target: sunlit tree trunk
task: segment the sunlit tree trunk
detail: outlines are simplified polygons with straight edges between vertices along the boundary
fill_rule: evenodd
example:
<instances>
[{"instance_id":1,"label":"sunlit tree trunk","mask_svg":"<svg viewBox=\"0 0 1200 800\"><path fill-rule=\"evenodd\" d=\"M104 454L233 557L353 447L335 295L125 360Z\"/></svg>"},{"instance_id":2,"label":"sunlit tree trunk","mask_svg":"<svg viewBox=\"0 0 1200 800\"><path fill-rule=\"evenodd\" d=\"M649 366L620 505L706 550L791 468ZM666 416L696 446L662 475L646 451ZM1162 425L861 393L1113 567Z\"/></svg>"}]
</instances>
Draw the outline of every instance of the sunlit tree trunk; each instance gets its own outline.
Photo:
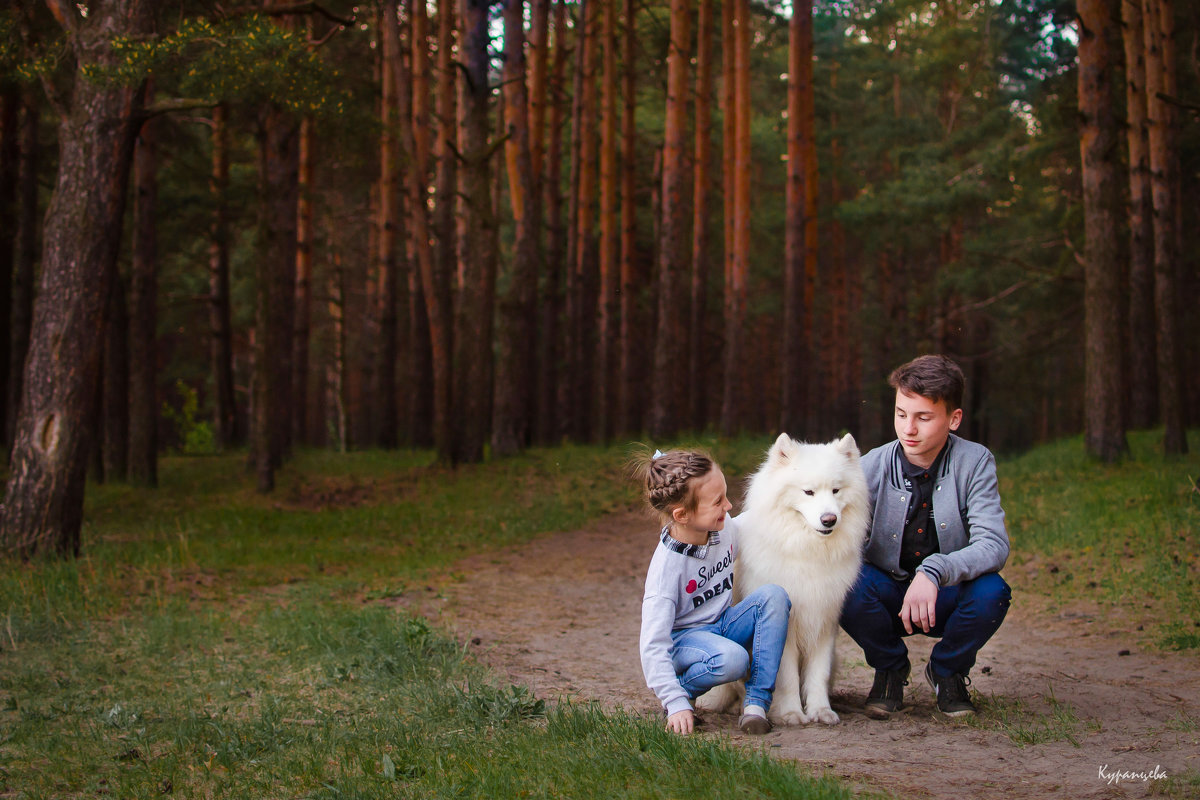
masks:
<instances>
[{"instance_id":1,"label":"sunlit tree trunk","mask_svg":"<svg viewBox=\"0 0 1200 800\"><path fill-rule=\"evenodd\" d=\"M749 86L750 16L748 0L735 0L734 38L733 42L735 94L734 98L733 219L733 253L728 262L725 289L725 376L720 428L724 435L734 435L742 423L742 406L741 402L744 350L743 329L746 321L747 289L750 243L750 177L751 159Z\"/></svg>"},{"instance_id":2,"label":"sunlit tree trunk","mask_svg":"<svg viewBox=\"0 0 1200 800\"><path fill-rule=\"evenodd\" d=\"M621 124L621 207L619 331L620 340L618 418L616 429L621 432L633 431L640 425L639 400L641 396L636 354L640 338L636 335L635 320L638 308L636 292L640 283L637 264L636 241L637 212L635 190L637 160L636 155L636 9L633 0L624 0L623 13L625 28L622 40L623 71L622 76L623 114Z\"/></svg>"},{"instance_id":3,"label":"sunlit tree trunk","mask_svg":"<svg viewBox=\"0 0 1200 800\"><path fill-rule=\"evenodd\" d=\"M688 372L692 375L701 374L712 354L704 353L706 327L708 282L711 269L710 202L712 147L713 33L713 0L700 0L698 13L694 159L693 170L693 205L690 313L688 327ZM710 393L706 391L690 392L688 415L691 428L699 430L704 427Z\"/></svg>"},{"instance_id":4,"label":"sunlit tree trunk","mask_svg":"<svg viewBox=\"0 0 1200 800\"><path fill-rule=\"evenodd\" d=\"M619 288L620 284L618 210L617 139L617 97L620 87L617 75L616 0L602 0L601 41L602 61L599 168L600 191L598 259L599 293L599 320L595 366L595 432L603 441L608 439L616 432L619 338Z\"/></svg>"},{"instance_id":5,"label":"sunlit tree trunk","mask_svg":"<svg viewBox=\"0 0 1200 800\"><path fill-rule=\"evenodd\" d=\"M293 340L294 382L292 391L293 413L293 440L302 443L311 443L313 430L310 422L309 389L314 220L313 211L314 181L314 145L315 127L312 118L307 117L301 122L298 149L298 183L297 238L295 294L295 320Z\"/></svg>"},{"instance_id":6,"label":"sunlit tree trunk","mask_svg":"<svg viewBox=\"0 0 1200 800\"><path fill-rule=\"evenodd\" d=\"M1082 120L1081 143L1085 241L1085 340L1086 442L1089 453L1106 462L1115 461L1128 451L1122 417L1120 297L1119 229L1115 215L1118 187L1116 155L1117 127L1112 105L1114 58L1106 33L1115 20L1110 0L1077 0L1076 5L1080 23L1079 60L1079 107Z\"/></svg>"},{"instance_id":7,"label":"sunlit tree trunk","mask_svg":"<svg viewBox=\"0 0 1200 800\"><path fill-rule=\"evenodd\" d=\"M685 191L688 176L686 166L688 77L691 48L691 8L688 0L670 0L670 40L667 58L667 91L663 150L660 242L658 264L658 320L654 346L653 389L649 428L654 437L663 438L680 430L687 403L681 388L690 385L684 373L687 367L687 310L688 287L686 263L688 251Z\"/></svg>"},{"instance_id":8,"label":"sunlit tree trunk","mask_svg":"<svg viewBox=\"0 0 1200 800\"><path fill-rule=\"evenodd\" d=\"M456 463L473 463L482 460L491 417L493 307L496 275L497 223L493 207L489 136L489 121L488 44L488 0L463 0L461 61L463 66L463 93L459 107L460 132L459 140L463 161L459 174L460 193L463 199L464 228L459 251L460 288L455 317L455 441L452 460Z\"/></svg>"},{"instance_id":9,"label":"sunlit tree trunk","mask_svg":"<svg viewBox=\"0 0 1200 800\"><path fill-rule=\"evenodd\" d=\"M500 301L499 334L492 443L496 455L513 454L528 445L531 439L535 358L536 307L539 249L538 245L540 205L537 201L531 156L524 28L524 2L511 0L504 11L505 51L504 81L506 142L505 147L510 203L515 225L515 239L506 290Z\"/></svg>"},{"instance_id":10,"label":"sunlit tree trunk","mask_svg":"<svg viewBox=\"0 0 1200 800\"><path fill-rule=\"evenodd\" d=\"M457 138L457 107L458 75L453 56L456 0L438 0L438 39L436 113L438 124L433 150L437 163L432 226L437 245L427 265L418 258L429 319L433 383L434 445L440 461L449 462L453 456L453 329L452 286L457 264L456 224L457 156L454 145Z\"/></svg>"},{"instance_id":11,"label":"sunlit tree trunk","mask_svg":"<svg viewBox=\"0 0 1200 800\"><path fill-rule=\"evenodd\" d=\"M399 281L398 249L401 220L399 191L401 122L398 97L401 73L399 32L396 0L384 0L381 27L381 54L382 61L380 113L381 124L380 147L379 199L377 223L378 235L376 258L378 335L375 368L376 391L375 396L376 421L375 443L384 449L398 445L398 395L396 383L396 366L398 354L398 320L397 316Z\"/></svg>"}]
</instances>

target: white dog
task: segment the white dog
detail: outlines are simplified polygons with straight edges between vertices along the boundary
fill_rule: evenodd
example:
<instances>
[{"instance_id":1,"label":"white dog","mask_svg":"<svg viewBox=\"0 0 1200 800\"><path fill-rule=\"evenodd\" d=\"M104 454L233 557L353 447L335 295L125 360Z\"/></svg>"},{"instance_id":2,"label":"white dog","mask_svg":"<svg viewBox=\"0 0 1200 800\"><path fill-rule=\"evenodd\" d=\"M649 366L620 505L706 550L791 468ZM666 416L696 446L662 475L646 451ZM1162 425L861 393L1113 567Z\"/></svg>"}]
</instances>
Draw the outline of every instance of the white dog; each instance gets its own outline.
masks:
<instances>
[{"instance_id":1,"label":"white dog","mask_svg":"<svg viewBox=\"0 0 1200 800\"><path fill-rule=\"evenodd\" d=\"M855 441L850 434L826 444L807 444L794 441L785 433L778 437L762 466L751 478L740 520L741 542L735 569L735 603L763 584L776 584L787 590L793 607L769 717L775 724L838 723L840 719L830 706L829 693L834 667L834 646L845 596L856 579L861 564L861 550L870 521L867 487ZM724 684L703 695L697 705L704 710L721 711L734 704L740 694L735 684Z\"/></svg>"}]
</instances>

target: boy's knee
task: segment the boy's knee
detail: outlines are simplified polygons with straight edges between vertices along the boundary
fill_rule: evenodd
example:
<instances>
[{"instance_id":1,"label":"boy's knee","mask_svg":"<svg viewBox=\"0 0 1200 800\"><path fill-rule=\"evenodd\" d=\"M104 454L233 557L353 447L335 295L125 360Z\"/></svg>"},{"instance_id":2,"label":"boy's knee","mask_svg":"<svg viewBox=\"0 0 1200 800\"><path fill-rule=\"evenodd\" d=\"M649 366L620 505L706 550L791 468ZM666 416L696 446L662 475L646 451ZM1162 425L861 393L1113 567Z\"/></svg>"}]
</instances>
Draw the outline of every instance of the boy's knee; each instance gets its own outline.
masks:
<instances>
[{"instance_id":1,"label":"boy's knee","mask_svg":"<svg viewBox=\"0 0 1200 800\"><path fill-rule=\"evenodd\" d=\"M974 602L984 613L1002 620L1006 614L1011 602L1011 588L1003 578L997 573L987 573L975 579L972 591Z\"/></svg>"}]
</instances>

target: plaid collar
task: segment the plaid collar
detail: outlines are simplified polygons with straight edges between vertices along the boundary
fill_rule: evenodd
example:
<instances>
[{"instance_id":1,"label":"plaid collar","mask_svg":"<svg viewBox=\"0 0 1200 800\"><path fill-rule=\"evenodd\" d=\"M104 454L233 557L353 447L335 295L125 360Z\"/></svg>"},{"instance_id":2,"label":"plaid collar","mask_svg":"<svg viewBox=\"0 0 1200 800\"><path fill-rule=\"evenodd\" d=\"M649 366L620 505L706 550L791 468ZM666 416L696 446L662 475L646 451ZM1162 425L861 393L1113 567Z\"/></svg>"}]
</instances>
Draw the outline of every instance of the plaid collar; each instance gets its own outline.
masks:
<instances>
[{"instance_id":1,"label":"plaid collar","mask_svg":"<svg viewBox=\"0 0 1200 800\"><path fill-rule=\"evenodd\" d=\"M700 559L706 558L708 547L720 544L719 531L709 531L707 544L702 545L688 544L675 539L670 533L670 525L665 525L661 531L661 541L663 545L673 552Z\"/></svg>"}]
</instances>

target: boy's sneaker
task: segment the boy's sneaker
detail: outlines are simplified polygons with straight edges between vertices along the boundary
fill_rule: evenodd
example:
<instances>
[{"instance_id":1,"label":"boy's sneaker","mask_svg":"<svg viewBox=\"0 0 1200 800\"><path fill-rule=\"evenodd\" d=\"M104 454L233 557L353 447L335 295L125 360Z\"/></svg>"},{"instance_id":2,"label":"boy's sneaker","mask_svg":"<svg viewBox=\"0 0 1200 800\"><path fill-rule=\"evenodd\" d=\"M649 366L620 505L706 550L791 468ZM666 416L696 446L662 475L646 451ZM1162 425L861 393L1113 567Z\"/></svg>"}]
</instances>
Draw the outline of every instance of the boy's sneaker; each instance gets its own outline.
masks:
<instances>
[{"instance_id":1,"label":"boy's sneaker","mask_svg":"<svg viewBox=\"0 0 1200 800\"><path fill-rule=\"evenodd\" d=\"M738 723L740 730L747 734L754 735L762 735L768 733L771 729L771 724L765 715L765 711L760 706L747 706L739 719Z\"/></svg>"},{"instance_id":2,"label":"boy's sneaker","mask_svg":"<svg viewBox=\"0 0 1200 800\"><path fill-rule=\"evenodd\" d=\"M965 675L953 674L945 677L937 675L933 669L932 663L928 663L925 670L925 677L935 692L937 709L944 715L954 718L977 714L977 709L970 700L969 692L970 678Z\"/></svg>"},{"instance_id":3,"label":"boy's sneaker","mask_svg":"<svg viewBox=\"0 0 1200 800\"><path fill-rule=\"evenodd\" d=\"M896 670L876 670L873 685L864 704L864 712L870 717L876 719L888 719L890 715L902 708L904 688L907 684L911 668L907 662L903 668Z\"/></svg>"}]
</instances>

